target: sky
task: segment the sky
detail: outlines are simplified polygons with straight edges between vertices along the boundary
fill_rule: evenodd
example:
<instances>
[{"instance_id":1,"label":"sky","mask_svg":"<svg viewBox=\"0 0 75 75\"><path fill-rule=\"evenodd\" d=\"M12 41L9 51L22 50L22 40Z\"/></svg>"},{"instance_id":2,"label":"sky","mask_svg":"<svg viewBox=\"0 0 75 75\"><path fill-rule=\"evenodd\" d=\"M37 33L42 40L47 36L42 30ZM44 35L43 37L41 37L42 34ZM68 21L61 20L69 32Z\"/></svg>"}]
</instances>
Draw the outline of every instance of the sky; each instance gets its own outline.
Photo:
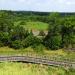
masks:
<instances>
[{"instance_id":1,"label":"sky","mask_svg":"<svg viewBox=\"0 0 75 75\"><path fill-rule=\"evenodd\" d=\"M0 0L0 10L16 10L20 11L18 10L31 11L36 11L49 12L75 12L75 0Z\"/></svg>"}]
</instances>

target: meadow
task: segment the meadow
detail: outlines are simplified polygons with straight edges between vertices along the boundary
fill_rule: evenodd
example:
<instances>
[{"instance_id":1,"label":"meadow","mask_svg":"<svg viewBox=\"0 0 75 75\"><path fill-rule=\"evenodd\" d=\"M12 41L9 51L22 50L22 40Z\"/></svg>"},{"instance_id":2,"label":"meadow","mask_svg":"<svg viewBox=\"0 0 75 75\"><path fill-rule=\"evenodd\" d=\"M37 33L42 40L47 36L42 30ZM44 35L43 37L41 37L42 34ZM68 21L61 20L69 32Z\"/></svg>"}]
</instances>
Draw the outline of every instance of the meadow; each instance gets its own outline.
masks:
<instances>
[{"instance_id":1,"label":"meadow","mask_svg":"<svg viewBox=\"0 0 75 75\"><path fill-rule=\"evenodd\" d=\"M13 62L2 62L4 63L0 63L0 75L75 75L75 70L74 69L70 69L61 67L57 67L49 66L38 64L32 64L28 63L30 64L26 63L24 63L18 62L20 63L16 62L15 63Z\"/></svg>"},{"instance_id":2,"label":"meadow","mask_svg":"<svg viewBox=\"0 0 75 75\"><path fill-rule=\"evenodd\" d=\"M52 51L54 50L48 50L44 48L45 49L41 51L43 52L37 52L39 51L32 49L34 48L29 47L24 49L17 49L9 48L8 46L6 47L1 47L0 50L0 55L7 55L12 56L10 55L14 56L12 55L18 55L19 56L20 55L25 56L23 55L35 57L39 57L44 58L42 57L47 58L51 60L60 61L75 61L75 52L70 51L70 52L66 50L62 49L56 50Z\"/></svg>"},{"instance_id":3,"label":"meadow","mask_svg":"<svg viewBox=\"0 0 75 75\"><path fill-rule=\"evenodd\" d=\"M19 22L14 22L15 27L17 25L22 25L25 29L30 30L39 30L40 31L41 30L46 31L44 30L48 30L48 23L37 21L28 21L24 22L18 21Z\"/></svg>"},{"instance_id":4,"label":"meadow","mask_svg":"<svg viewBox=\"0 0 75 75\"><path fill-rule=\"evenodd\" d=\"M47 30L48 28L48 24L43 22L27 22L26 25L27 29L34 30Z\"/></svg>"}]
</instances>

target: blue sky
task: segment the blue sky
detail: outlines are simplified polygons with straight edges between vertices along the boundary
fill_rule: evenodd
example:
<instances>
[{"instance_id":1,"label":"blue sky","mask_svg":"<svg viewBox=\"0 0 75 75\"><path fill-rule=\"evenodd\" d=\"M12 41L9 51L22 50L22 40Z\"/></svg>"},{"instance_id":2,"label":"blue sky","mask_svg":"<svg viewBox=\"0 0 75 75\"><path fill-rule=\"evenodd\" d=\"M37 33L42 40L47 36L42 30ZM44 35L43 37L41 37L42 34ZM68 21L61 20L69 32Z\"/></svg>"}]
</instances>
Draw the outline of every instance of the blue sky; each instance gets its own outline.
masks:
<instances>
[{"instance_id":1,"label":"blue sky","mask_svg":"<svg viewBox=\"0 0 75 75\"><path fill-rule=\"evenodd\" d=\"M0 10L20 10L33 11L44 11L48 12L46 11L51 12L49 11L53 12L51 11L60 12L75 12L75 0L0 0Z\"/></svg>"}]
</instances>

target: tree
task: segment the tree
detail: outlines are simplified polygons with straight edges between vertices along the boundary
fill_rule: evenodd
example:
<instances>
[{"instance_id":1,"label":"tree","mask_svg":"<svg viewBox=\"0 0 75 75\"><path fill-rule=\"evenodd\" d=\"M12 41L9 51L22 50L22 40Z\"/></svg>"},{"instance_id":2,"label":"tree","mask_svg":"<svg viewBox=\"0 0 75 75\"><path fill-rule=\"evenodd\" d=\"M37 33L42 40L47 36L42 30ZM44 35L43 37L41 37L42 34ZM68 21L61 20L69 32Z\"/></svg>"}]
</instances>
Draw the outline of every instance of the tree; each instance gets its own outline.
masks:
<instances>
[{"instance_id":1,"label":"tree","mask_svg":"<svg viewBox=\"0 0 75 75\"><path fill-rule=\"evenodd\" d=\"M52 15L51 13L50 19L48 31L48 34L44 40L44 42L45 46L46 46L51 49L59 49L61 45L61 41L60 30L61 30L59 22L60 21L59 18L60 18L58 13L53 13Z\"/></svg>"},{"instance_id":2,"label":"tree","mask_svg":"<svg viewBox=\"0 0 75 75\"><path fill-rule=\"evenodd\" d=\"M75 38L75 34L74 29L75 31L74 27L75 29L75 18L72 16L68 16L70 17L65 17L62 21L62 27L61 31L62 41L62 47L67 47L67 48L73 45L75 42L74 43Z\"/></svg>"},{"instance_id":3,"label":"tree","mask_svg":"<svg viewBox=\"0 0 75 75\"><path fill-rule=\"evenodd\" d=\"M5 46L9 44L10 40L10 35L6 32L0 32L0 40Z\"/></svg>"},{"instance_id":4,"label":"tree","mask_svg":"<svg viewBox=\"0 0 75 75\"><path fill-rule=\"evenodd\" d=\"M26 30L24 30L26 29L21 26L15 26L12 32L11 33L11 37L12 35L11 39L14 40L21 40L26 38L29 34L30 33Z\"/></svg>"},{"instance_id":5,"label":"tree","mask_svg":"<svg viewBox=\"0 0 75 75\"><path fill-rule=\"evenodd\" d=\"M32 35L30 35L24 40L23 41L24 47L27 47L35 45L35 44L38 45L43 42L42 41L42 40Z\"/></svg>"},{"instance_id":6,"label":"tree","mask_svg":"<svg viewBox=\"0 0 75 75\"><path fill-rule=\"evenodd\" d=\"M6 18L1 19L3 18L0 18L0 31L5 32L10 32L11 31L13 27L13 23L11 21L4 19Z\"/></svg>"},{"instance_id":7,"label":"tree","mask_svg":"<svg viewBox=\"0 0 75 75\"><path fill-rule=\"evenodd\" d=\"M9 44L10 38L10 33L13 27L14 26L12 22L3 17L1 17L0 20L0 40L2 44L2 45L7 46Z\"/></svg>"}]
</instances>

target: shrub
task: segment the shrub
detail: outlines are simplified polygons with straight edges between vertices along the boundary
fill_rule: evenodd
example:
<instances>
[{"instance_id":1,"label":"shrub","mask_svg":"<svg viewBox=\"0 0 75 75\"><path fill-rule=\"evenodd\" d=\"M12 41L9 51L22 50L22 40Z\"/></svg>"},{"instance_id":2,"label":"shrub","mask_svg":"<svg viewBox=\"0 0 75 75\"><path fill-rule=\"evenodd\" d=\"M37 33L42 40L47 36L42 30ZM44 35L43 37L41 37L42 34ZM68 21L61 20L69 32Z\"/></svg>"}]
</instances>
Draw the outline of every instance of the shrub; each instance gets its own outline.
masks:
<instances>
[{"instance_id":1,"label":"shrub","mask_svg":"<svg viewBox=\"0 0 75 75\"><path fill-rule=\"evenodd\" d=\"M43 53L43 51L45 47L41 44L37 45L38 44L34 44L32 47L36 52Z\"/></svg>"},{"instance_id":2,"label":"shrub","mask_svg":"<svg viewBox=\"0 0 75 75\"><path fill-rule=\"evenodd\" d=\"M43 41L42 40L32 35L30 35L24 40L23 41L24 47L28 47L33 45L36 44L38 45L39 44Z\"/></svg>"},{"instance_id":3,"label":"shrub","mask_svg":"<svg viewBox=\"0 0 75 75\"><path fill-rule=\"evenodd\" d=\"M15 40L21 40L26 38L29 34L30 33L26 30L25 29L24 27L20 26L15 26L12 32L11 33L12 38L10 39Z\"/></svg>"},{"instance_id":4,"label":"shrub","mask_svg":"<svg viewBox=\"0 0 75 75\"><path fill-rule=\"evenodd\" d=\"M10 38L10 37L8 32L0 32L0 41L2 41L2 42L5 46L8 45Z\"/></svg>"},{"instance_id":5,"label":"shrub","mask_svg":"<svg viewBox=\"0 0 75 75\"><path fill-rule=\"evenodd\" d=\"M3 47L4 45L0 40L0 47Z\"/></svg>"},{"instance_id":6,"label":"shrub","mask_svg":"<svg viewBox=\"0 0 75 75\"><path fill-rule=\"evenodd\" d=\"M13 49L18 49L23 48L23 46L22 41L18 40L14 40L16 41L12 41L10 47L15 48Z\"/></svg>"},{"instance_id":7,"label":"shrub","mask_svg":"<svg viewBox=\"0 0 75 75\"><path fill-rule=\"evenodd\" d=\"M46 47L51 48L49 49L55 50L59 49L61 45L61 36L60 36L56 35L58 36L53 36L49 38L48 36L48 40L46 37L44 43ZM46 39L47 39L47 40L46 41Z\"/></svg>"}]
</instances>

